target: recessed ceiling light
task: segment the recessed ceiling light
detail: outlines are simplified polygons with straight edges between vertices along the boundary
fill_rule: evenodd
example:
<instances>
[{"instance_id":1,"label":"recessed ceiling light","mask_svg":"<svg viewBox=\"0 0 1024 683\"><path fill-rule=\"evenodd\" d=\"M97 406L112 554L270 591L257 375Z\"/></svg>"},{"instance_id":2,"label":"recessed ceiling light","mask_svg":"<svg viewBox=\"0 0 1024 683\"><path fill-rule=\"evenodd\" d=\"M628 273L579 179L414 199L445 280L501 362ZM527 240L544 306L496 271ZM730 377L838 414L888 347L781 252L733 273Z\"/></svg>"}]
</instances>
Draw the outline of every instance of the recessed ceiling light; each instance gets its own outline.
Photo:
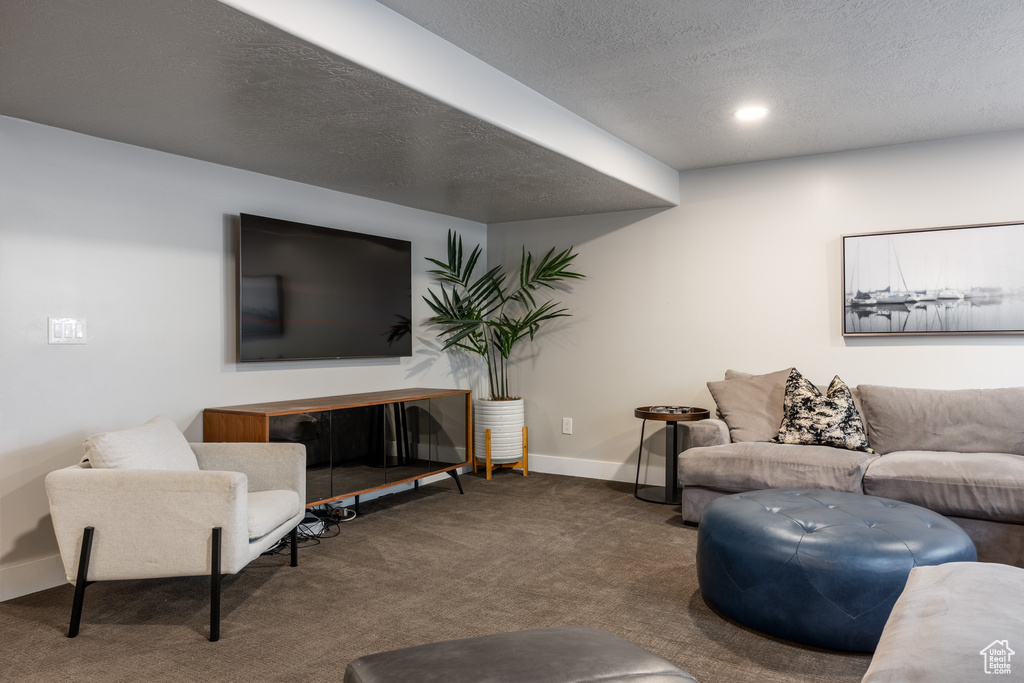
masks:
<instances>
[{"instance_id":1,"label":"recessed ceiling light","mask_svg":"<svg viewBox=\"0 0 1024 683\"><path fill-rule=\"evenodd\" d=\"M768 109L761 106L742 107L733 114L738 119L744 121L750 121L762 119L768 114Z\"/></svg>"}]
</instances>

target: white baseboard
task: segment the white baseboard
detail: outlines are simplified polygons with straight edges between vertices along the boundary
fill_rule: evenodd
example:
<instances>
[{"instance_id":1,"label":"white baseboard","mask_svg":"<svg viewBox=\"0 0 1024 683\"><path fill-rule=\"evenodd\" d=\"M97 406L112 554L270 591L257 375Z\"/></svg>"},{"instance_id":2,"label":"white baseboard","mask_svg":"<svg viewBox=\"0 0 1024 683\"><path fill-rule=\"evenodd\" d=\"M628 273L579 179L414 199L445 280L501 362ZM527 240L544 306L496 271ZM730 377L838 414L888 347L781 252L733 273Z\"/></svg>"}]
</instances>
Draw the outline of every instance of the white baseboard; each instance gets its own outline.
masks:
<instances>
[{"instance_id":1,"label":"white baseboard","mask_svg":"<svg viewBox=\"0 0 1024 683\"><path fill-rule=\"evenodd\" d=\"M59 555L26 562L12 566L0 568L0 601L5 601L43 590L66 584L63 564Z\"/></svg>"},{"instance_id":2,"label":"white baseboard","mask_svg":"<svg viewBox=\"0 0 1024 683\"><path fill-rule=\"evenodd\" d=\"M530 453L529 458L529 471L621 482L635 482L637 473L635 463L619 463ZM664 465L655 461L653 466L645 467L640 479L641 484L664 485Z\"/></svg>"},{"instance_id":3,"label":"white baseboard","mask_svg":"<svg viewBox=\"0 0 1024 683\"><path fill-rule=\"evenodd\" d=\"M536 472L605 480L628 482L634 481L636 473L635 466L630 466L625 464L546 455L531 453L529 457L529 470Z\"/></svg>"}]
</instances>

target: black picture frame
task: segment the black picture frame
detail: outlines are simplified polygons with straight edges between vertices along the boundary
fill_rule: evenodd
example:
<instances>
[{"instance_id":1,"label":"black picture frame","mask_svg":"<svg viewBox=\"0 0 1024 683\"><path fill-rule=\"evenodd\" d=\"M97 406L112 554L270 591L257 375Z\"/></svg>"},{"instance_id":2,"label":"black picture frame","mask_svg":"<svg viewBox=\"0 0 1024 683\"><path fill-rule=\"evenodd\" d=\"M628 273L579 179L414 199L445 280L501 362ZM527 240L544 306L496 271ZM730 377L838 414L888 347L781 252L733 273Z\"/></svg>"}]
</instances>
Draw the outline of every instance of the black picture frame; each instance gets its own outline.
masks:
<instances>
[{"instance_id":1,"label":"black picture frame","mask_svg":"<svg viewBox=\"0 0 1024 683\"><path fill-rule=\"evenodd\" d=\"M844 337L934 335L971 335L1024 334L1024 221L842 235L842 333Z\"/></svg>"}]
</instances>

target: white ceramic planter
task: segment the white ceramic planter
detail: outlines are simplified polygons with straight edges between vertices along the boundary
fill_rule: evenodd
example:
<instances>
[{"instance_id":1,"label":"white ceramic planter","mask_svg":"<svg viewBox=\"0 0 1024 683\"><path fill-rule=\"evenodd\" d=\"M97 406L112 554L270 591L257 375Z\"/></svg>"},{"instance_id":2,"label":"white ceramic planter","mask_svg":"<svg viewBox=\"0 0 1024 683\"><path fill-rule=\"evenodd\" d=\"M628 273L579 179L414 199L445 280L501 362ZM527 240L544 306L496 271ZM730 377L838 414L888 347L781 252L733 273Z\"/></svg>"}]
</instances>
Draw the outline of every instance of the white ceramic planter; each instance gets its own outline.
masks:
<instances>
[{"instance_id":1,"label":"white ceramic planter","mask_svg":"<svg viewBox=\"0 0 1024 683\"><path fill-rule=\"evenodd\" d=\"M524 403L523 399L499 400L474 399L474 457L480 462L486 462L486 430L491 429L491 460L493 464L512 463L523 459L523 428L525 424Z\"/></svg>"}]
</instances>

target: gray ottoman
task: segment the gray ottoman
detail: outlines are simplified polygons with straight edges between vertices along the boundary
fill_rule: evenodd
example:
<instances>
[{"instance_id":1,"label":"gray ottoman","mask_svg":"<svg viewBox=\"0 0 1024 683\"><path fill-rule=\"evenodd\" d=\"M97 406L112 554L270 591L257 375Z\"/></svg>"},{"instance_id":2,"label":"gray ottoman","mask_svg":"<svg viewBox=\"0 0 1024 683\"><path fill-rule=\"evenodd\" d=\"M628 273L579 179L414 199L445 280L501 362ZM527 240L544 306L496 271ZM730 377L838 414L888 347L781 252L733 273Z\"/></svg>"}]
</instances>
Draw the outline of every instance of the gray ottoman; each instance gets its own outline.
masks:
<instances>
[{"instance_id":1,"label":"gray ottoman","mask_svg":"<svg viewBox=\"0 0 1024 683\"><path fill-rule=\"evenodd\" d=\"M682 683L696 681L688 673L664 659L614 635L598 629L576 626L563 626L504 633L416 646L362 657L350 663L345 671L344 683L395 683L415 681L421 683L577 683L596 681L603 683Z\"/></svg>"},{"instance_id":2,"label":"gray ottoman","mask_svg":"<svg viewBox=\"0 0 1024 683\"><path fill-rule=\"evenodd\" d=\"M775 636L822 647L853 651L873 652L892 608L914 567L977 559L973 543L961 528L937 513L912 504L858 494L823 490L767 490L721 497L703 510L698 531L697 568L701 593L709 606L731 619Z\"/></svg>"}]
</instances>

